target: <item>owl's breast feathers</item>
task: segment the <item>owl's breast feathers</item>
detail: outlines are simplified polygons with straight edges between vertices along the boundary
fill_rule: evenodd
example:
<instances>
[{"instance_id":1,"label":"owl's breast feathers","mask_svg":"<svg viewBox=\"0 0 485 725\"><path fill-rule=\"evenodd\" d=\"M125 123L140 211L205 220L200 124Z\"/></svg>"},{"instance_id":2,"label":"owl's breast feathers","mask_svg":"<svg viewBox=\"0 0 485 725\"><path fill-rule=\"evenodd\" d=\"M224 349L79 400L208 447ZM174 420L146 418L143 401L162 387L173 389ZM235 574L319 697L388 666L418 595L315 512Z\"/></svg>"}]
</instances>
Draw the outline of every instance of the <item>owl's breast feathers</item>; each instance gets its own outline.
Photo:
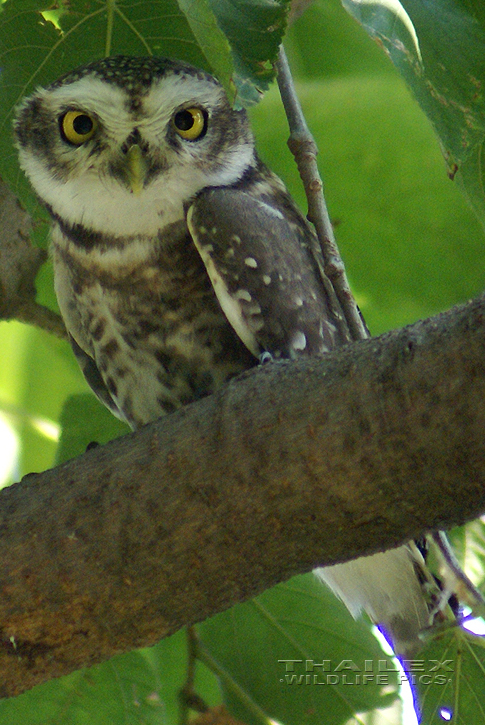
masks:
<instances>
[{"instance_id":1,"label":"owl's breast feathers","mask_svg":"<svg viewBox=\"0 0 485 725\"><path fill-rule=\"evenodd\" d=\"M129 240L129 251L121 246L122 240L118 238L118 255L115 248L102 252L92 246L94 235L87 230L79 236L79 247L59 224L53 229L53 247L57 293L61 310L73 342L73 347L88 382L101 400L134 428L214 391L228 379L256 362L229 326L215 298L204 267L183 223L174 225L157 239Z\"/></svg>"}]
</instances>

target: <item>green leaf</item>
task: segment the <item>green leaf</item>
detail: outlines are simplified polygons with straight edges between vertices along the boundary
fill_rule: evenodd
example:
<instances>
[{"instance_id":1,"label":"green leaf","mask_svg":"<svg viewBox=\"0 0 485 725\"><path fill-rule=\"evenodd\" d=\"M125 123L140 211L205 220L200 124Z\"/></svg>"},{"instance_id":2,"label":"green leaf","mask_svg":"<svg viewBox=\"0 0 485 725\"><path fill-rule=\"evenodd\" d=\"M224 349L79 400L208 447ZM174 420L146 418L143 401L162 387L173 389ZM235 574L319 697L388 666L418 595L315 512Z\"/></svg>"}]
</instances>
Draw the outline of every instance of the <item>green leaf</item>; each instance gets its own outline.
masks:
<instances>
[{"instance_id":1,"label":"green leaf","mask_svg":"<svg viewBox=\"0 0 485 725\"><path fill-rule=\"evenodd\" d=\"M478 588L484 588L485 582L485 524L480 518L463 526L454 528L453 530L447 533L460 564L464 570Z\"/></svg>"},{"instance_id":2,"label":"green leaf","mask_svg":"<svg viewBox=\"0 0 485 725\"><path fill-rule=\"evenodd\" d=\"M415 663L411 673L414 677L414 683L421 705L423 725L441 725L450 719L444 713L450 714L452 725L482 725L485 720L485 689L483 685L485 676L485 641L483 637L474 636L462 629L456 628L439 637L418 657L425 663L432 663L426 672L421 671L421 667Z\"/></svg>"},{"instance_id":3,"label":"green leaf","mask_svg":"<svg viewBox=\"0 0 485 725\"><path fill-rule=\"evenodd\" d=\"M235 101L236 91L233 80L233 66L230 57L230 45L217 24L216 19L212 11L208 0L178 0L179 7L184 13L188 23L202 51L207 59L209 66L224 86L231 102Z\"/></svg>"},{"instance_id":4,"label":"green leaf","mask_svg":"<svg viewBox=\"0 0 485 725\"><path fill-rule=\"evenodd\" d=\"M457 173L481 222L485 225L485 199L481 158L482 148L485 137L485 102L484 98L485 66L483 50L485 46L485 15L478 5L467 0L436 0L424 3L420 0L380 0L370 3L359 0L342 0L344 6L384 48L409 85L439 136L451 176Z\"/></svg>"},{"instance_id":5,"label":"green leaf","mask_svg":"<svg viewBox=\"0 0 485 725\"><path fill-rule=\"evenodd\" d=\"M198 627L203 646L216 664L228 704L236 716L245 722L260 725L268 718L290 725L321 725L322 721L337 725L345 722L355 713L388 706L397 696L397 673L366 626L362 622L353 620L344 606L312 574L295 578L266 592L250 602L238 605L206 621ZM379 661L386 663L387 672L378 672Z\"/></svg>"},{"instance_id":6,"label":"green leaf","mask_svg":"<svg viewBox=\"0 0 485 725\"><path fill-rule=\"evenodd\" d=\"M0 348L2 352L2 362L0 368L0 410L7 418L22 441L20 459L18 463L18 475L50 468L53 464L57 444L56 437L56 424L67 395L87 388L67 342L59 340L36 328L14 322L9 323L3 322L0 326Z\"/></svg>"},{"instance_id":7,"label":"green leaf","mask_svg":"<svg viewBox=\"0 0 485 725\"><path fill-rule=\"evenodd\" d=\"M93 394L87 393L72 396L66 401L60 417L61 433L56 459L56 465L61 463L85 452L88 445L95 442L101 445L130 432L128 425L120 421L99 402Z\"/></svg>"},{"instance_id":8,"label":"green leaf","mask_svg":"<svg viewBox=\"0 0 485 725\"><path fill-rule=\"evenodd\" d=\"M370 42L366 33L342 7L340 0L315 0L307 8L298 21L290 25L284 39L284 45L293 75L299 80L339 78L346 76L362 77L379 74L395 75L396 71L377 45Z\"/></svg>"},{"instance_id":9,"label":"green leaf","mask_svg":"<svg viewBox=\"0 0 485 725\"><path fill-rule=\"evenodd\" d=\"M235 67L237 74L235 78L242 99L249 103L259 100L255 91L266 91L275 74L273 64L276 60L278 52L286 27L286 18L289 7L289 0L216 0L210 0L211 7L233 50Z\"/></svg>"}]
</instances>

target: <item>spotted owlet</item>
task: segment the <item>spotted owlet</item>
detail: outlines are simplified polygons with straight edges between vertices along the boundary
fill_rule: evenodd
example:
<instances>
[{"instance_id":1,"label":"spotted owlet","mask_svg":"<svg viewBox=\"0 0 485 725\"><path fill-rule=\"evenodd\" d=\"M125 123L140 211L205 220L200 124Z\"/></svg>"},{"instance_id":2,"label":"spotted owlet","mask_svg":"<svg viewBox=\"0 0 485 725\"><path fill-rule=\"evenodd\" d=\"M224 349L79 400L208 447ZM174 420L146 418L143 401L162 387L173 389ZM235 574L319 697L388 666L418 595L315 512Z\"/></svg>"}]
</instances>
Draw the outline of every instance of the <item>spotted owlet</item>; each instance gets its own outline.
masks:
<instances>
[{"instance_id":1,"label":"spotted owlet","mask_svg":"<svg viewBox=\"0 0 485 725\"><path fill-rule=\"evenodd\" d=\"M273 360L323 354L347 340L335 295L323 272L323 261L313 232L281 182L258 158L245 112L231 109L221 85L211 76L183 63L160 58L112 57L80 67L26 99L18 109L14 129L21 165L52 219L52 246L58 302L78 361L90 386L105 405L135 428L210 393L234 375L258 363L262 355ZM318 571L355 614L363 608L385 629L399 652L409 652L418 641L418 632L430 622L429 599L423 592L428 581L419 551L411 544L389 552Z\"/></svg>"}]
</instances>

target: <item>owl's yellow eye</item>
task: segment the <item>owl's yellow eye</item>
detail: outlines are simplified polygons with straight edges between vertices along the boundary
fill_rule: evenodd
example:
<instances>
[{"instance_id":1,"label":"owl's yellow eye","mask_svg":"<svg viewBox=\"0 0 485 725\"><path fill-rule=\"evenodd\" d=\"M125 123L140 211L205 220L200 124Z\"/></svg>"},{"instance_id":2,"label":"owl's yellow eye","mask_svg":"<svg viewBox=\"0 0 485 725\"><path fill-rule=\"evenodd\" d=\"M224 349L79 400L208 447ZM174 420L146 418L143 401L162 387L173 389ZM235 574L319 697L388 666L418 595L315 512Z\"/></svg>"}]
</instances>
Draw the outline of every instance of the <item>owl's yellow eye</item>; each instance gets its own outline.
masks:
<instances>
[{"instance_id":1,"label":"owl's yellow eye","mask_svg":"<svg viewBox=\"0 0 485 725\"><path fill-rule=\"evenodd\" d=\"M96 122L91 116L81 111L67 111L60 119L60 125L62 136L67 142L77 146L81 145L87 141L93 136L96 126Z\"/></svg>"},{"instance_id":2,"label":"owl's yellow eye","mask_svg":"<svg viewBox=\"0 0 485 725\"><path fill-rule=\"evenodd\" d=\"M173 118L173 125L175 130L179 136L186 140L193 141L201 137L206 132L206 122L207 116L200 108L194 107L184 109L176 113Z\"/></svg>"}]
</instances>

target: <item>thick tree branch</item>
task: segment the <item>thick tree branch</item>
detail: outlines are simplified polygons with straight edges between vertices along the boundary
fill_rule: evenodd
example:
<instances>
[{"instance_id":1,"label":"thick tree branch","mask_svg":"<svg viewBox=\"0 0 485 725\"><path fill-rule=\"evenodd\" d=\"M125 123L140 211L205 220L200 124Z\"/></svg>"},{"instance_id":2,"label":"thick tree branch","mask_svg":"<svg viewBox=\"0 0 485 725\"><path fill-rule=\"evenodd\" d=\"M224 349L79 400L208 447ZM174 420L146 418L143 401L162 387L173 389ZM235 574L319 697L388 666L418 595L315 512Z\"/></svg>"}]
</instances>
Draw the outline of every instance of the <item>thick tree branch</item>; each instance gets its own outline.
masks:
<instances>
[{"instance_id":1,"label":"thick tree branch","mask_svg":"<svg viewBox=\"0 0 485 725\"><path fill-rule=\"evenodd\" d=\"M0 657L1 696L13 695L47 679L105 659L117 653L153 643L184 625L201 620L300 572L402 543L426 530L450 527L485 512L485 298L395 333L355 343L319 360L267 364L238 378L218 394L46 473L34 475L0 492L1 559L0 564L0 619L2 630Z\"/></svg>"}]
</instances>

